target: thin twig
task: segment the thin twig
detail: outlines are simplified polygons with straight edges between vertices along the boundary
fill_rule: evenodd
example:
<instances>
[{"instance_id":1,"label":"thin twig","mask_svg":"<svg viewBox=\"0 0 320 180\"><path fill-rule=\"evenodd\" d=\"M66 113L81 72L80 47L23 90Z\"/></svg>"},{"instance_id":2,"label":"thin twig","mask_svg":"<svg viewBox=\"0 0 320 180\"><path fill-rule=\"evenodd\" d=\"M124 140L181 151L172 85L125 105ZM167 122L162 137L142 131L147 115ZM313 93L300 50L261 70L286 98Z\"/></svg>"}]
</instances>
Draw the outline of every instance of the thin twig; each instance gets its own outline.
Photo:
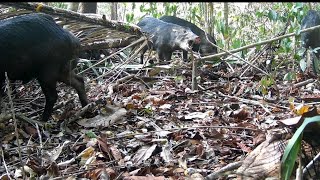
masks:
<instances>
[{"instance_id":1,"label":"thin twig","mask_svg":"<svg viewBox=\"0 0 320 180\"><path fill-rule=\"evenodd\" d=\"M3 163L7 174L7 177L11 180L12 178L11 177L8 169L4 158L4 153L2 148L0 145L0 149Z\"/></svg>"},{"instance_id":2,"label":"thin twig","mask_svg":"<svg viewBox=\"0 0 320 180\"><path fill-rule=\"evenodd\" d=\"M85 72L90 69L104 62L115 55L135 45L140 43L146 39L145 37L141 37L141 38L127 46L121 49L105 58L97 63L91 66L77 74L83 74L81 73Z\"/></svg>"},{"instance_id":3,"label":"thin twig","mask_svg":"<svg viewBox=\"0 0 320 180\"><path fill-rule=\"evenodd\" d=\"M93 107L96 105L93 101L92 103L90 103L88 104L75 114L74 117L69 120L68 123L71 123L75 121L81 116L82 116Z\"/></svg>"},{"instance_id":4,"label":"thin twig","mask_svg":"<svg viewBox=\"0 0 320 180\"><path fill-rule=\"evenodd\" d=\"M192 49L190 49L190 51L192 62L192 91L198 90L197 81L197 74L198 76L197 69L197 61L198 63L197 59L194 58L194 55Z\"/></svg>"},{"instance_id":5,"label":"thin twig","mask_svg":"<svg viewBox=\"0 0 320 180\"><path fill-rule=\"evenodd\" d=\"M259 129L248 128L244 127L240 127L224 126L193 126L191 127L174 128L169 129L165 129L158 131L151 131L144 133L133 133L125 134L120 136L109 138L106 139L109 140L118 139L122 138L131 137L134 135L141 135L153 133L152 134L159 132L166 131L172 131L189 130L193 129L208 128L213 128L217 129L218 128L235 129L249 130L254 131L259 131Z\"/></svg>"},{"instance_id":6,"label":"thin twig","mask_svg":"<svg viewBox=\"0 0 320 180\"><path fill-rule=\"evenodd\" d=\"M17 124L17 120L15 114L12 98L11 93L12 95L10 83L7 73L8 72L5 72L6 82L7 95L8 95L10 107L12 115L14 122L15 131L16 139L18 147L18 152L20 161L20 165L21 167L25 166L23 164L21 152L21 148L19 140L19 134ZM24 171L22 171L23 179L25 179L25 175Z\"/></svg>"},{"instance_id":7,"label":"thin twig","mask_svg":"<svg viewBox=\"0 0 320 180\"><path fill-rule=\"evenodd\" d=\"M237 100L245 103L261 106L265 111L266 109L266 112L271 113L270 111L265 108L261 102L257 101L250 100L241 98L234 96L226 95L220 92L217 93L225 97L237 99ZM272 107L274 106L269 104L270 103L265 102L266 105ZM284 109L288 109L290 108L286 108Z\"/></svg>"},{"instance_id":8,"label":"thin twig","mask_svg":"<svg viewBox=\"0 0 320 180\"><path fill-rule=\"evenodd\" d=\"M116 66L111 70L107 73L105 74L103 74L96 78L90 81L91 82L96 80L102 77L104 77L114 71L119 67L120 67L129 62L134 58L132 57L135 57L144 47L145 46L147 45L147 41L146 38L144 38L139 40L142 40L140 41L144 40L144 42L136 52L129 58L124 62Z\"/></svg>"}]
</instances>

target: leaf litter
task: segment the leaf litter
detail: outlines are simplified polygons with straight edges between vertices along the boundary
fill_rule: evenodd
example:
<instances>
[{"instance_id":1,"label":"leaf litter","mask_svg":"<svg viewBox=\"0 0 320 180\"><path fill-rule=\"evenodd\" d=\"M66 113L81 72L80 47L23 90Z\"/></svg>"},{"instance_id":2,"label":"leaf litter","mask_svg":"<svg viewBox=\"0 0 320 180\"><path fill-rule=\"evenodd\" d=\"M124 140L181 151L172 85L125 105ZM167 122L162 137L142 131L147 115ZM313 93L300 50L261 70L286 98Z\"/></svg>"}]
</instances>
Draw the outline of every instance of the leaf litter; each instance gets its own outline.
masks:
<instances>
[{"instance_id":1,"label":"leaf litter","mask_svg":"<svg viewBox=\"0 0 320 180\"><path fill-rule=\"evenodd\" d=\"M248 154L256 149L270 146L266 142L267 130L278 127L280 122L287 125L298 123L300 115L308 111L311 106L303 104L303 100L313 100L318 98L319 94L313 94L307 89L310 84L319 87L318 82L311 82L307 86L297 87L291 86L282 81L277 82L278 94L272 86L267 89L268 95L262 94L260 89L261 85L257 74L251 73L245 78L231 78L226 69L206 66L201 67L200 75L199 90L191 92L191 66L181 65L177 67L158 71L155 80L146 82L130 80L112 87L112 93L108 81L87 83L88 98L95 103L91 110L92 114L88 117L80 115L77 119L69 124L62 123L71 119L81 110L75 92L61 84L59 88L59 99L52 117L52 122L43 123L38 126L31 122L24 121L18 118L18 142L13 123L12 117L1 116L0 126L1 144L1 179L15 178L20 179L24 176L28 177L75 179L79 178L98 179L203 179L217 172L235 163L242 162ZM13 99L16 112L35 120L39 118L44 102L44 98L37 83L19 84ZM237 178L235 173L219 175L220 179ZM302 98L296 98L297 103L289 99L298 94L303 94ZM241 68L234 68L233 75L241 72ZM233 171L237 169L240 164L235 164ZM242 169L248 168L251 164L246 164Z\"/></svg>"}]
</instances>

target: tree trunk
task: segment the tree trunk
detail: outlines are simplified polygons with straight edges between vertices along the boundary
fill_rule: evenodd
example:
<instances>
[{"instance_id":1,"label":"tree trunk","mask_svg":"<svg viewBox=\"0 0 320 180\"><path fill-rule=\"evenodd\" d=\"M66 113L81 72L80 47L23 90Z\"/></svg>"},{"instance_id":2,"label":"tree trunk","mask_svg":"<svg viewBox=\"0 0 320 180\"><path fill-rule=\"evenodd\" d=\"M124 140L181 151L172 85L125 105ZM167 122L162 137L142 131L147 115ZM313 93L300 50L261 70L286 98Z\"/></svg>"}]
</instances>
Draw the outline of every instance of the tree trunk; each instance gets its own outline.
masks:
<instances>
[{"instance_id":1,"label":"tree trunk","mask_svg":"<svg viewBox=\"0 0 320 180\"><path fill-rule=\"evenodd\" d=\"M228 7L228 3L226 1L224 4L224 15L225 29L226 33L225 31L226 39L225 49L229 49L229 39L230 41L228 30L229 29L228 26L228 12L229 14L228 9L229 11Z\"/></svg>"},{"instance_id":2,"label":"tree trunk","mask_svg":"<svg viewBox=\"0 0 320 180\"><path fill-rule=\"evenodd\" d=\"M113 2L112 4L111 2L111 20L118 20L118 12L117 9L118 11L118 6L117 2Z\"/></svg>"},{"instance_id":3,"label":"tree trunk","mask_svg":"<svg viewBox=\"0 0 320 180\"><path fill-rule=\"evenodd\" d=\"M312 10L312 6L310 1L309 3L308 1L309 9Z\"/></svg>"},{"instance_id":4,"label":"tree trunk","mask_svg":"<svg viewBox=\"0 0 320 180\"><path fill-rule=\"evenodd\" d=\"M79 7L79 2L70 2L72 3L68 3L67 10L73 11L77 12Z\"/></svg>"},{"instance_id":5,"label":"tree trunk","mask_svg":"<svg viewBox=\"0 0 320 180\"><path fill-rule=\"evenodd\" d=\"M204 27L207 32L208 30L209 25L208 23L207 8L206 8L207 6L205 2L200 2L199 4L200 12L200 16L203 17L203 21L200 20L199 25L200 23L200 26Z\"/></svg>"},{"instance_id":6,"label":"tree trunk","mask_svg":"<svg viewBox=\"0 0 320 180\"><path fill-rule=\"evenodd\" d=\"M81 2L79 6L79 12L82 13L92 13L96 14L97 12L97 2Z\"/></svg>"},{"instance_id":7,"label":"tree trunk","mask_svg":"<svg viewBox=\"0 0 320 180\"><path fill-rule=\"evenodd\" d=\"M214 4L213 2L209 2L208 17L209 17L208 20L208 33L213 36L214 36L214 21L215 19L213 14L215 13L213 13L214 9Z\"/></svg>"}]
</instances>

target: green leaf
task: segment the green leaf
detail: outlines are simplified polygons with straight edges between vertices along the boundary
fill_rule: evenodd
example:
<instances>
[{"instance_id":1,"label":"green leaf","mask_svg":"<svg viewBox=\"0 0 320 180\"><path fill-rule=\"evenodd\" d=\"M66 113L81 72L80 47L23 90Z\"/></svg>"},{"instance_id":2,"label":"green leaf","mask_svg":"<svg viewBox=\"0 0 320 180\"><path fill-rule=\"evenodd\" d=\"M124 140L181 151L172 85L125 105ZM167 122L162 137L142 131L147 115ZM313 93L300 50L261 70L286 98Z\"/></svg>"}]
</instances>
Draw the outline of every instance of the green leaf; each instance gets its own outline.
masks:
<instances>
[{"instance_id":1,"label":"green leaf","mask_svg":"<svg viewBox=\"0 0 320 180\"><path fill-rule=\"evenodd\" d=\"M286 74L285 75L283 79L285 81L293 81L291 80L295 79L295 73L291 72L289 72Z\"/></svg>"},{"instance_id":2,"label":"green leaf","mask_svg":"<svg viewBox=\"0 0 320 180\"><path fill-rule=\"evenodd\" d=\"M284 152L283 156L281 160L281 180L289 180L293 170L297 156L300 151L301 146L301 142L303 134L303 132L305 128L308 124L316 122L319 123L320 121L320 116L316 116L309 118L305 118L304 122L303 123L297 130L293 136L289 141Z\"/></svg>"},{"instance_id":3,"label":"green leaf","mask_svg":"<svg viewBox=\"0 0 320 180\"><path fill-rule=\"evenodd\" d=\"M140 11L141 12L145 12L145 9L144 5L140 5L140 9L139 7Z\"/></svg>"},{"instance_id":4,"label":"green leaf","mask_svg":"<svg viewBox=\"0 0 320 180\"><path fill-rule=\"evenodd\" d=\"M305 72L306 68L307 68L307 64L305 60L306 59L301 59L299 64L302 71Z\"/></svg>"},{"instance_id":5,"label":"green leaf","mask_svg":"<svg viewBox=\"0 0 320 180\"><path fill-rule=\"evenodd\" d=\"M240 39L237 39L233 41L232 47L233 49L241 47L241 43Z\"/></svg>"},{"instance_id":6,"label":"green leaf","mask_svg":"<svg viewBox=\"0 0 320 180\"><path fill-rule=\"evenodd\" d=\"M94 132L90 131L89 131L85 133L86 136L90 138L96 138L97 136Z\"/></svg>"},{"instance_id":7,"label":"green leaf","mask_svg":"<svg viewBox=\"0 0 320 180\"><path fill-rule=\"evenodd\" d=\"M259 11L257 13L256 11L256 15L259 19L260 18L263 16L263 12Z\"/></svg>"},{"instance_id":8,"label":"green leaf","mask_svg":"<svg viewBox=\"0 0 320 180\"><path fill-rule=\"evenodd\" d=\"M269 19L274 21L277 20L277 12L273 10L270 10L268 14L268 17Z\"/></svg>"},{"instance_id":9,"label":"green leaf","mask_svg":"<svg viewBox=\"0 0 320 180\"><path fill-rule=\"evenodd\" d=\"M320 72L320 64L319 60L316 56L316 55L313 54L312 61L313 59L312 63L313 61L313 66L314 74L315 72L318 76Z\"/></svg>"},{"instance_id":10,"label":"green leaf","mask_svg":"<svg viewBox=\"0 0 320 180\"><path fill-rule=\"evenodd\" d=\"M303 7L303 3L299 2L300 3L295 3L295 8L298 9L302 8Z\"/></svg>"}]
</instances>

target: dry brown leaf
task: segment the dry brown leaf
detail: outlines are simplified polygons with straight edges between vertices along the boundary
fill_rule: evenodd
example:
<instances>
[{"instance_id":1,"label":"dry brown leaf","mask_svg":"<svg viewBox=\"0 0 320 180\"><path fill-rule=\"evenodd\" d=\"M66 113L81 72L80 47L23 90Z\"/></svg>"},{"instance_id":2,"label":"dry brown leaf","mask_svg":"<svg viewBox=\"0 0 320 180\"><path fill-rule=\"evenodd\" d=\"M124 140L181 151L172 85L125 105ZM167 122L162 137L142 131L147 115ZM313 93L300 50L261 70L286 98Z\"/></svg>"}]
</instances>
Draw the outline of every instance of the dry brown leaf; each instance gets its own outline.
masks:
<instances>
[{"instance_id":1,"label":"dry brown leaf","mask_svg":"<svg viewBox=\"0 0 320 180\"><path fill-rule=\"evenodd\" d=\"M171 153L169 144L167 144L163 146L162 149L162 153L161 151L160 155L166 163L169 163L173 161L173 158Z\"/></svg>"},{"instance_id":2,"label":"dry brown leaf","mask_svg":"<svg viewBox=\"0 0 320 180\"><path fill-rule=\"evenodd\" d=\"M203 144L199 144L195 146L197 147L196 148L195 151L196 149L196 153L199 157L203 157L202 156L204 153L204 149Z\"/></svg>"},{"instance_id":3,"label":"dry brown leaf","mask_svg":"<svg viewBox=\"0 0 320 180\"><path fill-rule=\"evenodd\" d=\"M93 154L94 154L95 150L94 148L90 146L90 147L87 148L80 153L77 157L78 159L80 157L86 159L90 158Z\"/></svg>"},{"instance_id":4,"label":"dry brown leaf","mask_svg":"<svg viewBox=\"0 0 320 180\"><path fill-rule=\"evenodd\" d=\"M237 143L237 144L241 149L242 150L245 152L249 152L248 153L252 151L252 149L251 148L246 146L245 144L241 143Z\"/></svg>"},{"instance_id":5,"label":"dry brown leaf","mask_svg":"<svg viewBox=\"0 0 320 180\"><path fill-rule=\"evenodd\" d=\"M84 177L87 178L95 180L102 179L104 179L101 176L105 177L107 175L108 176L109 176L105 169L106 168L96 168L98 169L91 170L84 174ZM105 174L106 172L106 175Z\"/></svg>"},{"instance_id":6,"label":"dry brown leaf","mask_svg":"<svg viewBox=\"0 0 320 180\"><path fill-rule=\"evenodd\" d=\"M266 137L265 133L260 133L256 136L254 136L253 141L253 143L254 145L258 145L264 141L265 141Z\"/></svg>"},{"instance_id":7,"label":"dry brown leaf","mask_svg":"<svg viewBox=\"0 0 320 180\"><path fill-rule=\"evenodd\" d=\"M149 158L151 156L157 145L155 144L151 145L153 146L144 146L139 149L136 153L132 159L133 163L136 163L134 164L139 165Z\"/></svg>"},{"instance_id":8,"label":"dry brown leaf","mask_svg":"<svg viewBox=\"0 0 320 180\"><path fill-rule=\"evenodd\" d=\"M244 120L248 118L249 117L249 113L246 108L242 108L241 110L235 111L233 117L238 119L239 120Z\"/></svg>"},{"instance_id":9,"label":"dry brown leaf","mask_svg":"<svg viewBox=\"0 0 320 180\"><path fill-rule=\"evenodd\" d=\"M111 145L110 148L111 153L116 161L120 161L122 159L121 152L115 147L117 146Z\"/></svg>"},{"instance_id":10,"label":"dry brown leaf","mask_svg":"<svg viewBox=\"0 0 320 180\"><path fill-rule=\"evenodd\" d=\"M25 126L25 129L28 134L34 137L37 137L38 135L37 131L34 127L30 126Z\"/></svg>"},{"instance_id":11,"label":"dry brown leaf","mask_svg":"<svg viewBox=\"0 0 320 180\"><path fill-rule=\"evenodd\" d=\"M108 154L110 153L110 146L101 138L97 138L97 141L100 148L103 153Z\"/></svg>"},{"instance_id":12,"label":"dry brown leaf","mask_svg":"<svg viewBox=\"0 0 320 180\"><path fill-rule=\"evenodd\" d=\"M304 105L302 104L298 106L294 109L294 113L298 115L301 115L309 111L310 106L308 105Z\"/></svg>"}]
</instances>

